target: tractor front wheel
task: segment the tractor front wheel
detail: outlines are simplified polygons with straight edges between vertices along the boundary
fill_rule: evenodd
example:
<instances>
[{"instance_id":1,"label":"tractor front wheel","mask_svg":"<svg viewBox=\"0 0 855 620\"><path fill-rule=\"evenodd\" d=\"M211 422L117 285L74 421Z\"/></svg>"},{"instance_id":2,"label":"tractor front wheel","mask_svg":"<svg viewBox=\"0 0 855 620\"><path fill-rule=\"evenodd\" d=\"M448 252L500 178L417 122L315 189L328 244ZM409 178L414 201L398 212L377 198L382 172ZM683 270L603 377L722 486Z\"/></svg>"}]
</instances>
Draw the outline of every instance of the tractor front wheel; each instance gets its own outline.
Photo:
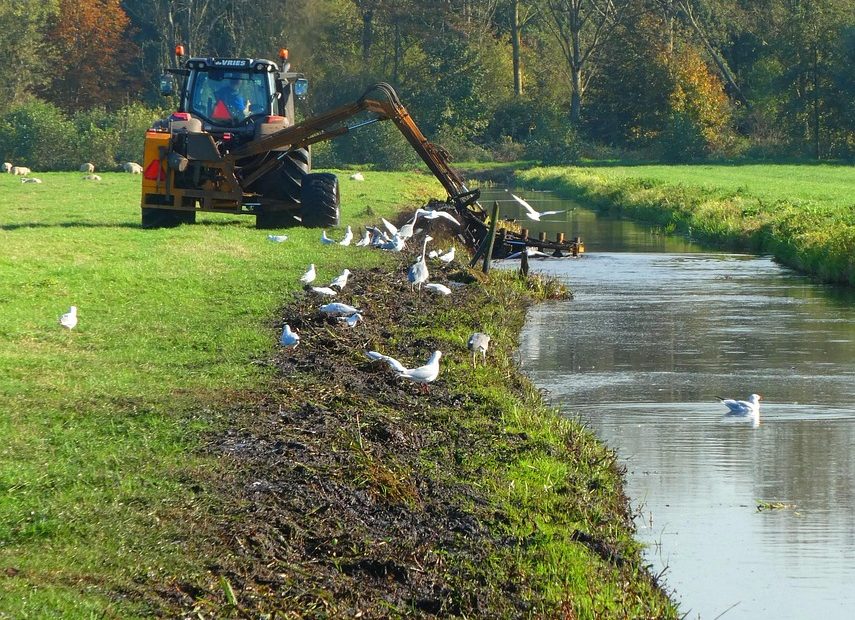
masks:
<instances>
[{"instance_id":1,"label":"tractor front wheel","mask_svg":"<svg viewBox=\"0 0 855 620\"><path fill-rule=\"evenodd\" d=\"M300 215L304 227L332 227L339 225L340 190L337 175L329 173L312 173L305 176L302 183Z\"/></svg>"}]
</instances>

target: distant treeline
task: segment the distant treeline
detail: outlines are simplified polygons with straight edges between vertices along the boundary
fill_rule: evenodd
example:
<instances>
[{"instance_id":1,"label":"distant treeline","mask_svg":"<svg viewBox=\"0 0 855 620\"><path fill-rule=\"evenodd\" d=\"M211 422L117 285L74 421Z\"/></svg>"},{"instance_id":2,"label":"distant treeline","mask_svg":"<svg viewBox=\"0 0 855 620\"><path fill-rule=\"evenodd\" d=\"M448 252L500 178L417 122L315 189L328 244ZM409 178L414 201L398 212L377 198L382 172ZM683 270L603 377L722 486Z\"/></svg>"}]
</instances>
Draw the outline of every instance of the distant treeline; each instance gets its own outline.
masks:
<instances>
[{"instance_id":1,"label":"distant treeline","mask_svg":"<svg viewBox=\"0 0 855 620\"><path fill-rule=\"evenodd\" d=\"M75 167L80 161L137 159L143 126L174 104L157 94L157 75L173 62L174 44L184 43L191 55L275 57L280 46L290 48L293 69L304 72L313 86L302 114L314 114L357 98L368 85L381 80L392 83L425 133L460 159L532 159L564 164L586 157L600 159L633 157L671 161L714 159L852 159L855 155L855 13L851 0L301 0L86 0L18 0L0 5L0 158L36 168ZM367 163L394 168L414 158L393 127L376 125L316 150L326 164Z\"/></svg>"}]
</instances>

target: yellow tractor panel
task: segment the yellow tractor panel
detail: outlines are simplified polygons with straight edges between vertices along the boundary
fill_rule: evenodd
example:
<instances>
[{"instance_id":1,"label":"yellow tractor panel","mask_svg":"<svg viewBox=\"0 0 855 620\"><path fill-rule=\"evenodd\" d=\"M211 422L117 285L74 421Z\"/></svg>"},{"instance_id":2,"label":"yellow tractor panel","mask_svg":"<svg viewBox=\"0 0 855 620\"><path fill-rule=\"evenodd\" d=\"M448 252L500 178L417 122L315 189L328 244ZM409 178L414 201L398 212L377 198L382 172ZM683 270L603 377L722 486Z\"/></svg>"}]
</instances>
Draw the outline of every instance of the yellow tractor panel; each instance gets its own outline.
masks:
<instances>
[{"instance_id":1,"label":"yellow tractor panel","mask_svg":"<svg viewBox=\"0 0 855 620\"><path fill-rule=\"evenodd\" d=\"M165 194L167 176L170 172L167 167L165 158L161 160L162 155L167 154L171 138L171 133L152 131L147 131L145 137L142 189L143 201L145 194Z\"/></svg>"}]
</instances>

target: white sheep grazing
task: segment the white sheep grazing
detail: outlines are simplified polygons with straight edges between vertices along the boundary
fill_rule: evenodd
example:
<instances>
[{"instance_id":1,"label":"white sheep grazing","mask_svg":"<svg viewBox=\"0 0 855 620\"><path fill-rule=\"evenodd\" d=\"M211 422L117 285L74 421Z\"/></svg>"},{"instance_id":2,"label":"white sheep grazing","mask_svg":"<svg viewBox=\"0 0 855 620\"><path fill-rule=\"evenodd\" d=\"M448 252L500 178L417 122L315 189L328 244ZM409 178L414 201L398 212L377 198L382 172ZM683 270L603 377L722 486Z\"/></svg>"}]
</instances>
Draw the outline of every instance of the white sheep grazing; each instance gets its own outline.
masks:
<instances>
[{"instance_id":1,"label":"white sheep grazing","mask_svg":"<svg viewBox=\"0 0 855 620\"><path fill-rule=\"evenodd\" d=\"M101 177L99 175L95 174L89 174L85 176L84 175L83 180L94 181L101 181Z\"/></svg>"},{"instance_id":2,"label":"white sheep grazing","mask_svg":"<svg viewBox=\"0 0 855 620\"><path fill-rule=\"evenodd\" d=\"M96 170L94 164L90 163L85 163L80 166L79 171L81 172L88 173L92 173Z\"/></svg>"},{"instance_id":3,"label":"white sheep grazing","mask_svg":"<svg viewBox=\"0 0 855 620\"><path fill-rule=\"evenodd\" d=\"M123 165L124 172L134 174L143 174L143 169L141 165L137 163L133 162L125 162Z\"/></svg>"},{"instance_id":4,"label":"white sheep grazing","mask_svg":"<svg viewBox=\"0 0 855 620\"><path fill-rule=\"evenodd\" d=\"M12 164L8 162L4 162L2 165L2 172L5 173L10 173L11 170L13 166Z\"/></svg>"},{"instance_id":5,"label":"white sheep grazing","mask_svg":"<svg viewBox=\"0 0 855 620\"><path fill-rule=\"evenodd\" d=\"M19 176L25 176L30 174L31 172L30 168L25 167L13 166L11 169L11 174Z\"/></svg>"},{"instance_id":6,"label":"white sheep grazing","mask_svg":"<svg viewBox=\"0 0 855 620\"><path fill-rule=\"evenodd\" d=\"M37 178L31 177L26 177L21 179L22 184L23 183L30 183L41 184L42 180Z\"/></svg>"}]
</instances>

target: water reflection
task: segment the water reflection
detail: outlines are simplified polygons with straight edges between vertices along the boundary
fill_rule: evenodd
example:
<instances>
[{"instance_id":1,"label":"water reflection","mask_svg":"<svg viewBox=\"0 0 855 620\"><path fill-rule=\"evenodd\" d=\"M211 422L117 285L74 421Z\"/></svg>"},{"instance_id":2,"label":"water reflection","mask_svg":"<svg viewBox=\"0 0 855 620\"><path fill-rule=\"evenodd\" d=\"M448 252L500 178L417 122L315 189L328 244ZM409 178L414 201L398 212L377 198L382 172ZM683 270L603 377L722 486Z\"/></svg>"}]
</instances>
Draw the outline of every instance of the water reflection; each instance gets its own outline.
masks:
<instances>
[{"instance_id":1,"label":"water reflection","mask_svg":"<svg viewBox=\"0 0 855 620\"><path fill-rule=\"evenodd\" d=\"M628 492L645 517L639 520L639 536L648 544L655 573L667 567L666 580L690 617L713 618L729 609L725 618L849 618L855 606L855 484L855 296L849 291L819 286L760 257L705 252L683 240L669 239L629 222L614 222L577 208L549 227L584 237L589 254L580 260L531 261L534 268L560 276L570 284L577 298L572 302L541 304L531 311L520 346L523 368L567 414L578 415L619 454L628 467ZM764 395L760 427L728 421L716 395L745 399L753 391ZM757 511L759 502L779 502L778 509ZM540 203L538 209L561 208Z\"/></svg>"}]
</instances>

